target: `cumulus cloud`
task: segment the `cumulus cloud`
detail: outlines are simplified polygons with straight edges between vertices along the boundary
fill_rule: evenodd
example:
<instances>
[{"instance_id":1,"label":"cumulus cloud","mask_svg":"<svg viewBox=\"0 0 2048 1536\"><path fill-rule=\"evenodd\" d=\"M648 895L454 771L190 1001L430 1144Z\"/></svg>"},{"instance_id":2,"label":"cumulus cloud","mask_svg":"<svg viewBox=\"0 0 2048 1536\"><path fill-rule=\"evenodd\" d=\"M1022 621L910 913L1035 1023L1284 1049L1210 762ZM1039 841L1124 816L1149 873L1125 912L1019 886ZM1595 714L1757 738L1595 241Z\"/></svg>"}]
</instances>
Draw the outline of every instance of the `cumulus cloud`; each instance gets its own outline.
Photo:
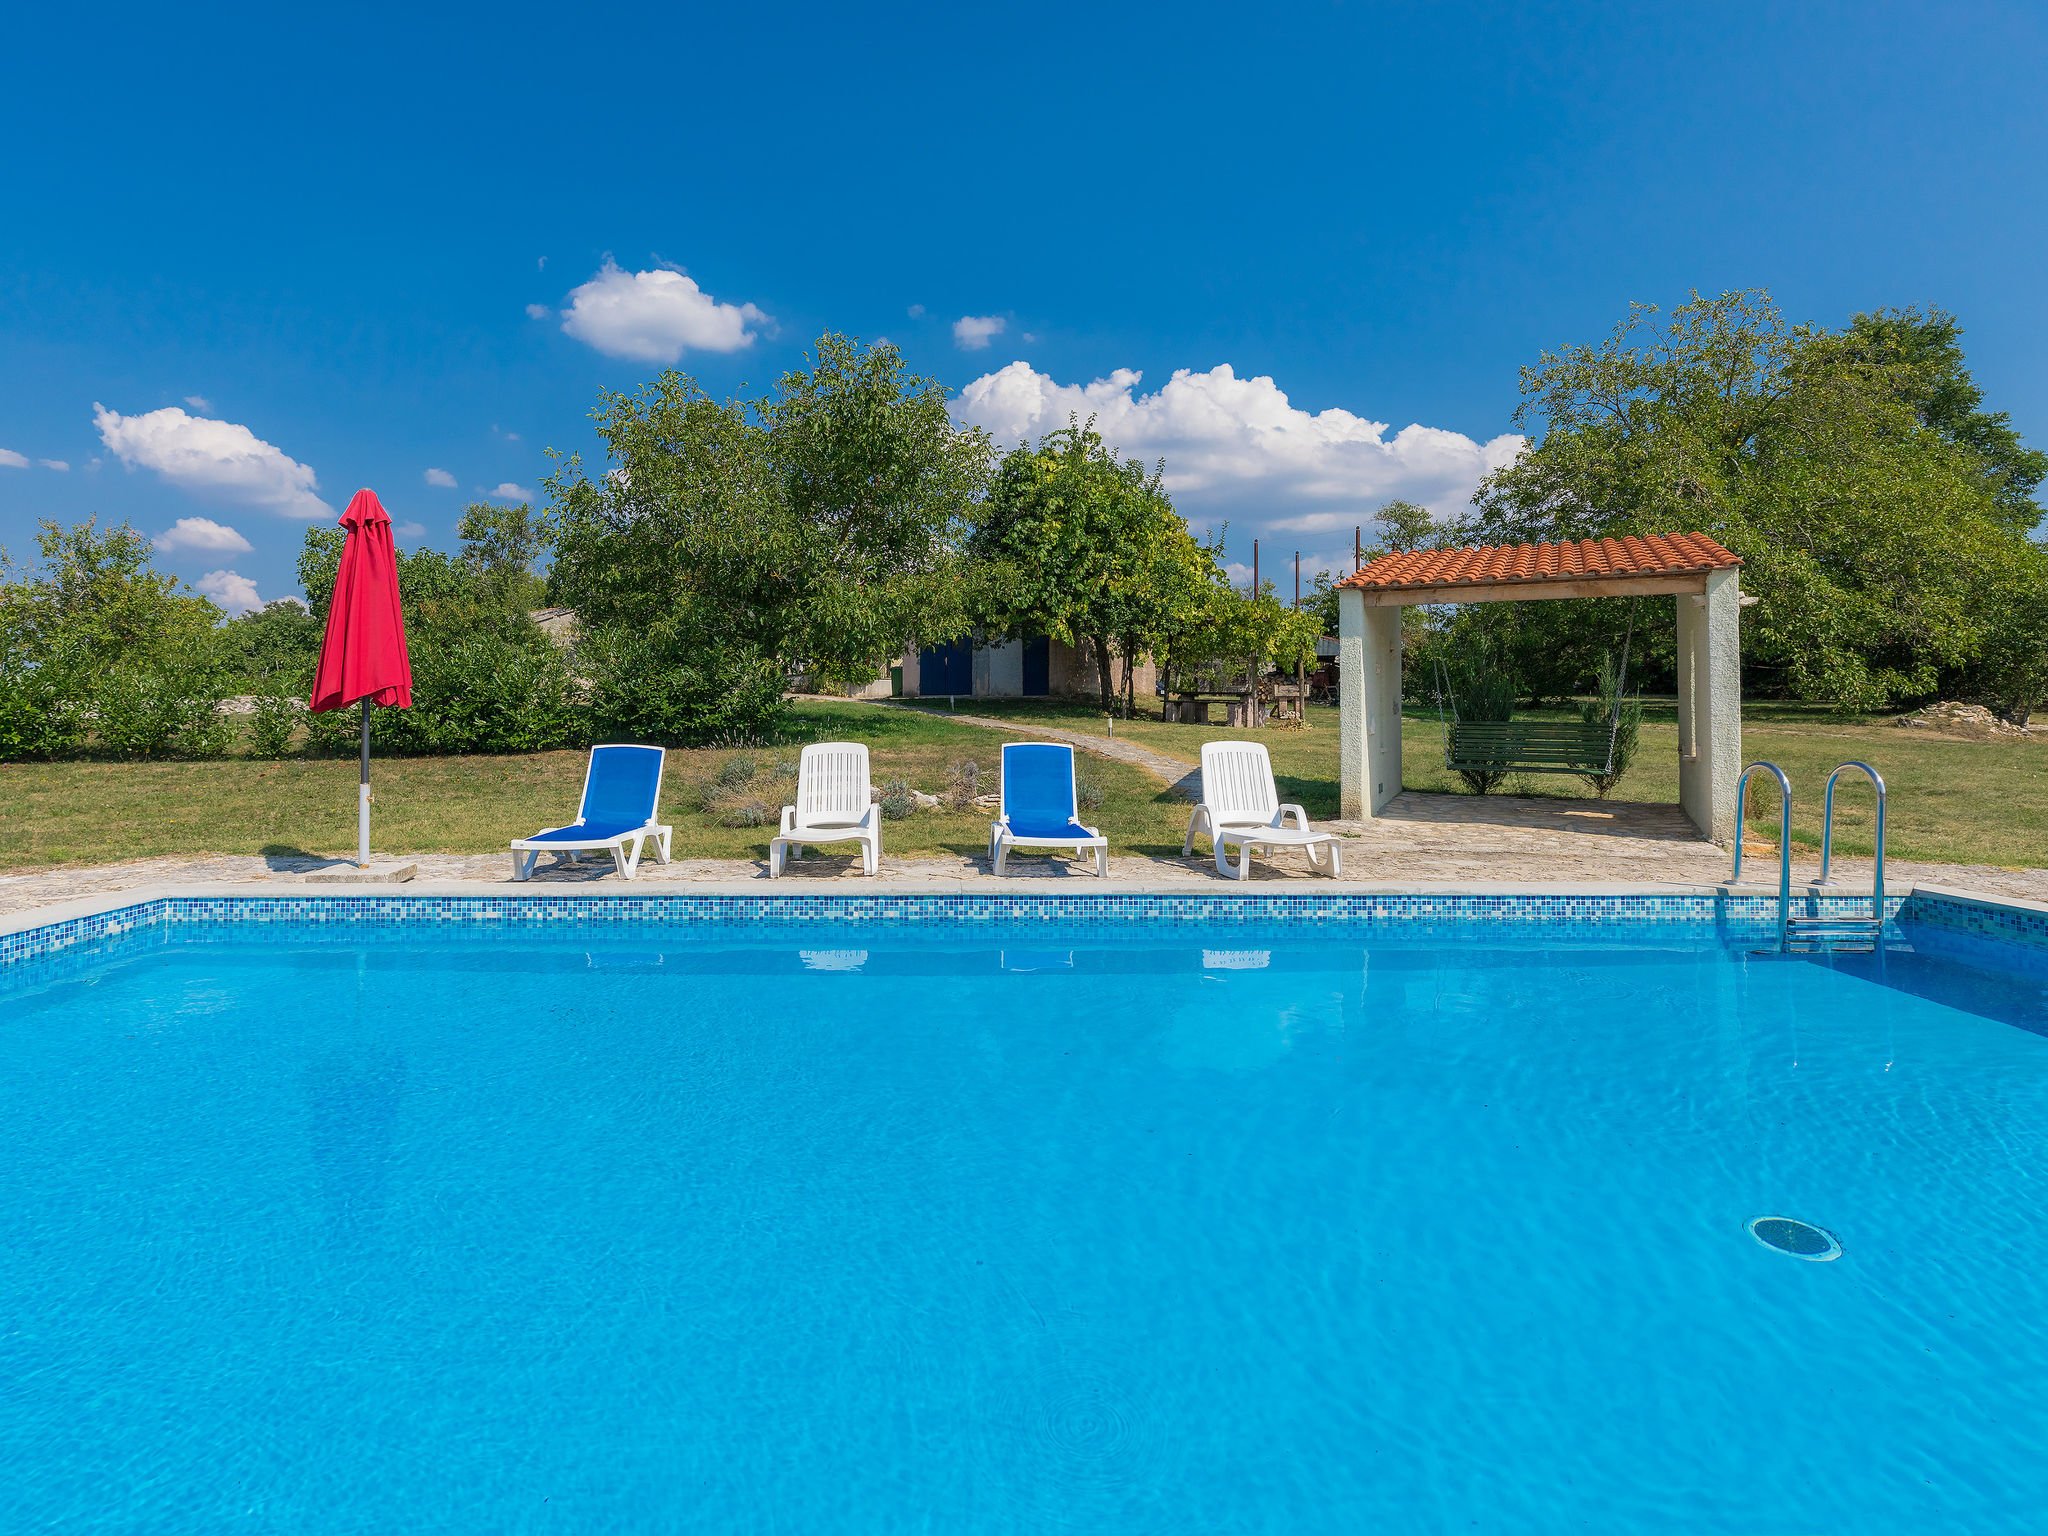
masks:
<instances>
[{"instance_id":1,"label":"cumulus cloud","mask_svg":"<svg viewBox=\"0 0 2048 1536\"><path fill-rule=\"evenodd\" d=\"M45 458L37 460L45 468L58 472L68 472L71 466L68 461Z\"/></svg>"},{"instance_id":2,"label":"cumulus cloud","mask_svg":"<svg viewBox=\"0 0 2048 1536\"><path fill-rule=\"evenodd\" d=\"M161 551L192 550L234 553L250 552L253 547L235 528L202 517L179 518L172 527L154 538L154 546Z\"/></svg>"},{"instance_id":3,"label":"cumulus cloud","mask_svg":"<svg viewBox=\"0 0 2048 1536\"><path fill-rule=\"evenodd\" d=\"M454 488L457 484L455 477L449 472L443 469L430 467L425 471L424 480L430 486L444 488Z\"/></svg>"},{"instance_id":4,"label":"cumulus cloud","mask_svg":"<svg viewBox=\"0 0 2048 1536\"><path fill-rule=\"evenodd\" d=\"M409 521L394 525L393 531L394 537L402 539L416 539L423 538L426 533L425 526L416 521Z\"/></svg>"},{"instance_id":5,"label":"cumulus cloud","mask_svg":"<svg viewBox=\"0 0 2048 1536\"><path fill-rule=\"evenodd\" d=\"M7 449L0 449L0 467L15 468L28 468L30 461L26 456L18 452Z\"/></svg>"},{"instance_id":6,"label":"cumulus cloud","mask_svg":"<svg viewBox=\"0 0 2048 1536\"><path fill-rule=\"evenodd\" d=\"M212 412L213 406L209 399L200 395L189 395L183 398L185 404L200 412Z\"/></svg>"},{"instance_id":7,"label":"cumulus cloud","mask_svg":"<svg viewBox=\"0 0 2048 1536\"><path fill-rule=\"evenodd\" d=\"M924 317L926 311L925 306L920 303L916 303L909 306L906 312L909 317L915 319Z\"/></svg>"},{"instance_id":8,"label":"cumulus cloud","mask_svg":"<svg viewBox=\"0 0 2048 1536\"><path fill-rule=\"evenodd\" d=\"M993 337L1002 334L1006 328L1006 321L1003 317L993 316L980 317L964 316L953 323L952 331L956 344L960 349L970 351L985 350Z\"/></svg>"},{"instance_id":9,"label":"cumulus cloud","mask_svg":"<svg viewBox=\"0 0 2048 1536\"><path fill-rule=\"evenodd\" d=\"M1333 565L1349 555L1350 531L1389 498L1412 500L1445 517L1464 509L1479 478L1519 455L1525 439L1508 433L1482 443L1458 432L1412 424L1388 437L1388 425L1333 407L1314 414L1294 406L1269 376L1239 379L1228 364L1201 373L1179 369L1159 391L1140 393L1141 373L1125 368L1085 385L1061 384L1020 360L967 384L951 406L958 420L987 428L1000 444L1035 439L1076 417L1093 419L1105 440L1131 458L1165 461L1165 486L1194 525L1230 523L1247 534L1286 533L1303 536L1305 562L1312 543L1324 547L1318 559Z\"/></svg>"},{"instance_id":10,"label":"cumulus cloud","mask_svg":"<svg viewBox=\"0 0 2048 1536\"><path fill-rule=\"evenodd\" d=\"M519 501L531 502L536 499L536 492L507 481L488 491L479 488L479 493L489 498L508 502Z\"/></svg>"},{"instance_id":11,"label":"cumulus cloud","mask_svg":"<svg viewBox=\"0 0 2048 1536\"><path fill-rule=\"evenodd\" d=\"M672 364L687 350L730 353L751 345L757 333L750 328L770 324L769 317L751 303L737 305L716 301L683 272L665 268L628 273L607 257L599 274L570 292L560 328L567 334L609 356L644 362Z\"/></svg>"},{"instance_id":12,"label":"cumulus cloud","mask_svg":"<svg viewBox=\"0 0 2048 1536\"><path fill-rule=\"evenodd\" d=\"M95 402L95 422L103 442L130 469L151 468L164 480L190 492L268 509L292 518L332 517L333 509L316 495L317 481L314 471L256 436L244 425L192 415L175 406L125 418Z\"/></svg>"},{"instance_id":13,"label":"cumulus cloud","mask_svg":"<svg viewBox=\"0 0 2048 1536\"><path fill-rule=\"evenodd\" d=\"M210 599L231 617L259 609L263 606L254 582L231 570L218 570L203 575L194 584L197 590Z\"/></svg>"},{"instance_id":14,"label":"cumulus cloud","mask_svg":"<svg viewBox=\"0 0 2048 1536\"><path fill-rule=\"evenodd\" d=\"M530 303L525 306L525 311L528 317L535 320L542 320L548 318L554 313L548 306L536 303Z\"/></svg>"}]
</instances>

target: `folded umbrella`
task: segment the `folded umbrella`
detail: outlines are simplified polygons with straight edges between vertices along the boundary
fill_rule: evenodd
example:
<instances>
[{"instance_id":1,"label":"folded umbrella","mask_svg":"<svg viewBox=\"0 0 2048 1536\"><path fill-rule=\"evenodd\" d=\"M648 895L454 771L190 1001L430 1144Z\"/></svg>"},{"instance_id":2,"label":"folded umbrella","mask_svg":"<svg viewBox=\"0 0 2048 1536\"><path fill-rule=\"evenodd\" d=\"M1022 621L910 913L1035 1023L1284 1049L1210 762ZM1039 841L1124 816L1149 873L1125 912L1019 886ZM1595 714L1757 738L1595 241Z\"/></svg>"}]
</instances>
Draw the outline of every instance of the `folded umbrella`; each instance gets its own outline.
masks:
<instances>
[{"instance_id":1,"label":"folded umbrella","mask_svg":"<svg viewBox=\"0 0 2048 1536\"><path fill-rule=\"evenodd\" d=\"M404 632L391 521L373 491L359 489L340 518L346 539L327 613L326 630L309 703L312 712L327 712L356 703L361 707L361 767L359 793L359 868L369 864L369 788L370 706L410 708L412 680Z\"/></svg>"}]
</instances>

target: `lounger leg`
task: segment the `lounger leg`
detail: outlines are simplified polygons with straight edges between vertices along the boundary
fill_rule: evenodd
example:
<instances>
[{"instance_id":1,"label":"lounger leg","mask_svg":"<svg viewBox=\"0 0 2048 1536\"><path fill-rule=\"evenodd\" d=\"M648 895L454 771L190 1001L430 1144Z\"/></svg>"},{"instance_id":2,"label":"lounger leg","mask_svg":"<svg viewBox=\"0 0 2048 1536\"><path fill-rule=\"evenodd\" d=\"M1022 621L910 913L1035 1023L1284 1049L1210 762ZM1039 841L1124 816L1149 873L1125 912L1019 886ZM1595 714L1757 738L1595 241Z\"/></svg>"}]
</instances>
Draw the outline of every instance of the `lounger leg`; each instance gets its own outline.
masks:
<instances>
[{"instance_id":1,"label":"lounger leg","mask_svg":"<svg viewBox=\"0 0 2048 1536\"><path fill-rule=\"evenodd\" d=\"M1342 879L1341 862L1341 851L1339 843L1333 842L1327 846L1331 861L1331 873L1333 879Z\"/></svg>"},{"instance_id":2,"label":"lounger leg","mask_svg":"<svg viewBox=\"0 0 2048 1536\"><path fill-rule=\"evenodd\" d=\"M1099 846L1094 850L1098 877L1107 878L1108 871L1107 866L1107 846Z\"/></svg>"},{"instance_id":3,"label":"lounger leg","mask_svg":"<svg viewBox=\"0 0 2048 1536\"><path fill-rule=\"evenodd\" d=\"M1218 838L1213 841L1213 857L1216 868L1219 874L1229 878L1231 872L1226 844L1222 839Z\"/></svg>"},{"instance_id":4,"label":"lounger leg","mask_svg":"<svg viewBox=\"0 0 2048 1536\"><path fill-rule=\"evenodd\" d=\"M1008 850L1008 844L999 840L995 845L993 856L993 869L995 876L1003 876Z\"/></svg>"},{"instance_id":5,"label":"lounger leg","mask_svg":"<svg viewBox=\"0 0 2048 1536\"><path fill-rule=\"evenodd\" d=\"M512 877L515 882L523 882L529 879L534 864L538 857L537 853L512 850L511 855L513 872Z\"/></svg>"},{"instance_id":6,"label":"lounger leg","mask_svg":"<svg viewBox=\"0 0 2048 1536\"><path fill-rule=\"evenodd\" d=\"M656 845L659 862L664 865L672 863L671 848L672 829L664 828L656 834Z\"/></svg>"},{"instance_id":7,"label":"lounger leg","mask_svg":"<svg viewBox=\"0 0 2048 1536\"><path fill-rule=\"evenodd\" d=\"M614 860L616 870L623 880L631 880L633 877L623 844L613 844L610 850Z\"/></svg>"},{"instance_id":8,"label":"lounger leg","mask_svg":"<svg viewBox=\"0 0 2048 1536\"><path fill-rule=\"evenodd\" d=\"M769 878L775 879L780 877L786 850L783 843L778 839L771 841L769 852Z\"/></svg>"},{"instance_id":9,"label":"lounger leg","mask_svg":"<svg viewBox=\"0 0 2048 1536\"><path fill-rule=\"evenodd\" d=\"M1198 826L1206 820L1206 806L1198 806L1192 811L1183 846L1182 857L1190 855Z\"/></svg>"},{"instance_id":10,"label":"lounger leg","mask_svg":"<svg viewBox=\"0 0 2048 1536\"><path fill-rule=\"evenodd\" d=\"M1249 879L1249 867L1253 852L1253 842L1250 838L1241 842L1236 877L1240 882Z\"/></svg>"}]
</instances>

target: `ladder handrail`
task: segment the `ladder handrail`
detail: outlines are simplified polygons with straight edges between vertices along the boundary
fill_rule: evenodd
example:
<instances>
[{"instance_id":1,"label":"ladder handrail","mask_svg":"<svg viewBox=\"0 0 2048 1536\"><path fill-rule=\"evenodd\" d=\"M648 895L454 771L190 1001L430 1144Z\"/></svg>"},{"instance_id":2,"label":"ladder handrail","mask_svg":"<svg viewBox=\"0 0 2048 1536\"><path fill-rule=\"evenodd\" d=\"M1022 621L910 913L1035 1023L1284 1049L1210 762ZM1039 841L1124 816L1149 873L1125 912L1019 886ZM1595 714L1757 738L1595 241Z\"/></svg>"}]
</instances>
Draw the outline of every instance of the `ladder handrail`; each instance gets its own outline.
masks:
<instances>
[{"instance_id":1,"label":"ladder handrail","mask_svg":"<svg viewBox=\"0 0 2048 1536\"><path fill-rule=\"evenodd\" d=\"M1828 885L1831 854L1832 812L1836 781L1843 772L1853 768L1863 771L1873 783L1877 797L1873 885L1874 915L1881 922L1884 916L1884 896L1883 877L1887 790L1881 775L1869 764L1860 760L1851 760L1838 765L1829 776L1826 789L1822 859L1819 885Z\"/></svg>"},{"instance_id":2,"label":"ladder handrail","mask_svg":"<svg viewBox=\"0 0 2048 1536\"><path fill-rule=\"evenodd\" d=\"M1750 776L1760 769L1766 769L1775 777L1781 792L1779 923L1781 949L1788 942L1790 907L1790 868L1791 788L1788 777L1780 767L1767 761L1760 760L1747 765L1739 779L1733 868L1730 877L1730 885L1740 882L1745 824L1744 816L1747 784Z\"/></svg>"}]
</instances>

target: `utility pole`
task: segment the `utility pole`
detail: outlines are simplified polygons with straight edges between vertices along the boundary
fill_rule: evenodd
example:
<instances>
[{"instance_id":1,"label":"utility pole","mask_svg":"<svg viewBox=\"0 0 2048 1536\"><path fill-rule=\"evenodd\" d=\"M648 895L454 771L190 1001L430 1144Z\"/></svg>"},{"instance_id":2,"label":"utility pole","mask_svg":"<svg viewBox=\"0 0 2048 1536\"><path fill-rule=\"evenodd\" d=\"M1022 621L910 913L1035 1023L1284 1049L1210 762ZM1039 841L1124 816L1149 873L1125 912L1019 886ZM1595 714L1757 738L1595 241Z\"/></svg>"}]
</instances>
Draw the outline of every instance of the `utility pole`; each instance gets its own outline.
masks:
<instances>
[{"instance_id":1,"label":"utility pole","mask_svg":"<svg viewBox=\"0 0 2048 1536\"><path fill-rule=\"evenodd\" d=\"M1258 541L1255 537L1253 544L1253 578L1251 595L1255 601L1259 594L1259 554Z\"/></svg>"},{"instance_id":2,"label":"utility pole","mask_svg":"<svg viewBox=\"0 0 2048 1536\"><path fill-rule=\"evenodd\" d=\"M1298 610L1301 606L1300 554L1297 549L1294 556L1294 578L1295 592L1294 607Z\"/></svg>"},{"instance_id":3,"label":"utility pole","mask_svg":"<svg viewBox=\"0 0 2048 1536\"><path fill-rule=\"evenodd\" d=\"M1362 567L1362 525L1355 525L1354 534L1354 570Z\"/></svg>"}]
</instances>

